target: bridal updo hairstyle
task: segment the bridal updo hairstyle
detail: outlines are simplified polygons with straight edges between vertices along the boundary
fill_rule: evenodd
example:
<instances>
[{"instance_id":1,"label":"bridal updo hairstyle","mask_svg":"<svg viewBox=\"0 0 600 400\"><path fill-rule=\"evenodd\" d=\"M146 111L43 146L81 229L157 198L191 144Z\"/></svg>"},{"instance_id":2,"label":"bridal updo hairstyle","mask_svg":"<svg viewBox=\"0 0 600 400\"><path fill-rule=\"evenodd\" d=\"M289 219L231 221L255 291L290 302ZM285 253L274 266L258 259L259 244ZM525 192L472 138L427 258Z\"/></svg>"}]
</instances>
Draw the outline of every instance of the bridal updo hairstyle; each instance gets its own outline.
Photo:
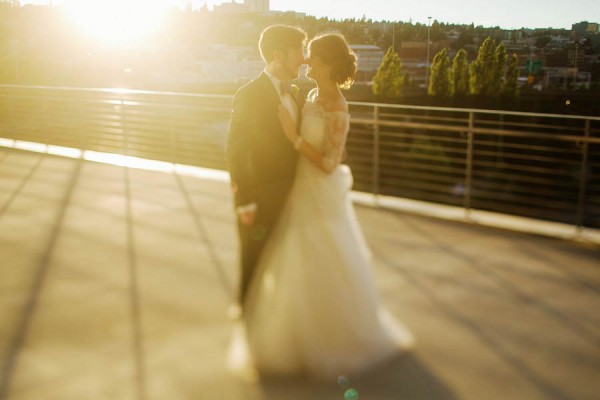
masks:
<instances>
[{"instance_id":1,"label":"bridal updo hairstyle","mask_svg":"<svg viewBox=\"0 0 600 400\"><path fill-rule=\"evenodd\" d=\"M349 48L348 44L343 36L339 34L324 34L318 36L311 40L308 46L311 56L316 56L325 64L332 67L332 77L339 87L348 90L353 83L357 68L357 58L353 51Z\"/></svg>"}]
</instances>

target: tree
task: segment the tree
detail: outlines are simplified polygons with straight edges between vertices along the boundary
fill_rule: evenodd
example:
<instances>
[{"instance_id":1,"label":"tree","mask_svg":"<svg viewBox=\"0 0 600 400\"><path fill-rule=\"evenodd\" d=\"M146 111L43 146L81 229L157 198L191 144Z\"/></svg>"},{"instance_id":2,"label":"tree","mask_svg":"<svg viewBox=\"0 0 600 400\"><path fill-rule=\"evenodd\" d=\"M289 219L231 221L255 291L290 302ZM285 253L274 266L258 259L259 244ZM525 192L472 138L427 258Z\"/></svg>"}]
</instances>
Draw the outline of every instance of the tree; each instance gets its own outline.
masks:
<instances>
[{"instance_id":1,"label":"tree","mask_svg":"<svg viewBox=\"0 0 600 400\"><path fill-rule=\"evenodd\" d=\"M462 30L460 30L459 37L456 43L457 48L462 48L464 47L473 45L475 35L474 34L474 27L472 23L471 25L462 27Z\"/></svg>"},{"instance_id":2,"label":"tree","mask_svg":"<svg viewBox=\"0 0 600 400\"><path fill-rule=\"evenodd\" d=\"M477 59L471 63L470 70L470 93L475 95L496 96L502 93L505 78L507 55L506 49L503 43L496 45L494 40L488 36L481 45L478 52Z\"/></svg>"},{"instance_id":3,"label":"tree","mask_svg":"<svg viewBox=\"0 0 600 400\"><path fill-rule=\"evenodd\" d=\"M446 48L443 48L434 56L428 90L428 94L434 96L449 96L452 94L452 90L450 70L450 63Z\"/></svg>"},{"instance_id":4,"label":"tree","mask_svg":"<svg viewBox=\"0 0 600 400\"><path fill-rule=\"evenodd\" d=\"M506 49L503 43L500 43L495 50L493 68L493 74L492 78L490 91L489 95L496 95L501 93L504 85L505 71L506 71L507 53Z\"/></svg>"},{"instance_id":5,"label":"tree","mask_svg":"<svg viewBox=\"0 0 600 400\"><path fill-rule=\"evenodd\" d=\"M430 38L432 42L436 42L444 40L446 40L447 37L446 32L446 25L442 23L440 23L436 20L434 20L430 28Z\"/></svg>"},{"instance_id":6,"label":"tree","mask_svg":"<svg viewBox=\"0 0 600 400\"><path fill-rule=\"evenodd\" d=\"M494 49L495 41L488 36L483 42L479 48L476 60L471 63L470 68L470 93L476 95L493 95L492 90L493 85L492 83L495 71L495 53Z\"/></svg>"},{"instance_id":7,"label":"tree","mask_svg":"<svg viewBox=\"0 0 600 400\"><path fill-rule=\"evenodd\" d=\"M519 74L518 67L518 59L517 55L513 53L509 61L508 67L506 73L506 78L502 90L502 95L509 97L517 97L519 93L518 84L517 82Z\"/></svg>"},{"instance_id":8,"label":"tree","mask_svg":"<svg viewBox=\"0 0 600 400\"><path fill-rule=\"evenodd\" d=\"M391 97L399 97L402 93L404 81L402 70L402 64L398 55L391 46L386 53L373 79L373 92L376 96Z\"/></svg>"},{"instance_id":9,"label":"tree","mask_svg":"<svg viewBox=\"0 0 600 400\"><path fill-rule=\"evenodd\" d=\"M455 56L453 60L452 71L452 85L454 94L461 96L465 95L469 93L469 71L467 58L467 54L465 49L460 49Z\"/></svg>"}]
</instances>

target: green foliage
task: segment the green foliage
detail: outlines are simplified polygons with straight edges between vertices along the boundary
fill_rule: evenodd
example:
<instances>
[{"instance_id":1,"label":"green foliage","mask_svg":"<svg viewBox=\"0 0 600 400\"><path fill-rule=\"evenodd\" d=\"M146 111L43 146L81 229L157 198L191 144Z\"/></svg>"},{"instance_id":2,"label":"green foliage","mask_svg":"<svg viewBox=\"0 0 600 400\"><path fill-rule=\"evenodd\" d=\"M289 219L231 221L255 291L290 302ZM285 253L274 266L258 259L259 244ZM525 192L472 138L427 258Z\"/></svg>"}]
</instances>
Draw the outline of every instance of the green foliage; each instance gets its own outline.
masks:
<instances>
[{"instance_id":1,"label":"green foliage","mask_svg":"<svg viewBox=\"0 0 600 400\"><path fill-rule=\"evenodd\" d=\"M484 40L479 49L477 59L471 63L470 70L470 93L475 95L496 96L504 93L504 89L506 80L506 65L508 56L504 44L500 43L497 47L494 40L489 37ZM511 71L512 75L516 72Z\"/></svg>"},{"instance_id":2,"label":"green foliage","mask_svg":"<svg viewBox=\"0 0 600 400\"><path fill-rule=\"evenodd\" d=\"M491 85L490 94L493 95L500 94L502 90L506 68L507 57L507 52L505 47L503 43L500 43L495 50L495 54L493 68L493 73Z\"/></svg>"},{"instance_id":3,"label":"green foliage","mask_svg":"<svg viewBox=\"0 0 600 400\"><path fill-rule=\"evenodd\" d=\"M468 65L467 54L464 49L460 49L455 56L453 60L452 69L452 86L454 94L460 96L468 94L469 90L469 69Z\"/></svg>"},{"instance_id":4,"label":"green foliage","mask_svg":"<svg viewBox=\"0 0 600 400\"><path fill-rule=\"evenodd\" d=\"M484 40L484 41L479 48L477 59L470 64L470 93L476 95L494 95L493 90L493 81L495 73L495 50L494 52L495 41L489 37Z\"/></svg>"},{"instance_id":5,"label":"green foliage","mask_svg":"<svg viewBox=\"0 0 600 400\"><path fill-rule=\"evenodd\" d=\"M434 20L430 28L430 39L432 42L436 42L440 41L445 40L447 39L446 30L446 24L438 22L437 20Z\"/></svg>"},{"instance_id":6,"label":"green foliage","mask_svg":"<svg viewBox=\"0 0 600 400\"><path fill-rule=\"evenodd\" d=\"M373 79L373 92L376 96L389 97L398 97L402 94L402 90L404 85L404 75L402 69L402 64L398 55L391 46L386 53Z\"/></svg>"},{"instance_id":7,"label":"green foliage","mask_svg":"<svg viewBox=\"0 0 600 400\"><path fill-rule=\"evenodd\" d=\"M517 82L519 74L518 67L518 59L517 55L513 53L509 61L505 79L504 84L502 90L502 95L509 97L517 97L519 93Z\"/></svg>"},{"instance_id":8,"label":"green foliage","mask_svg":"<svg viewBox=\"0 0 600 400\"><path fill-rule=\"evenodd\" d=\"M428 90L428 94L434 96L450 96L452 92L450 63L446 47L437 53L434 57L431 69L431 75Z\"/></svg>"}]
</instances>

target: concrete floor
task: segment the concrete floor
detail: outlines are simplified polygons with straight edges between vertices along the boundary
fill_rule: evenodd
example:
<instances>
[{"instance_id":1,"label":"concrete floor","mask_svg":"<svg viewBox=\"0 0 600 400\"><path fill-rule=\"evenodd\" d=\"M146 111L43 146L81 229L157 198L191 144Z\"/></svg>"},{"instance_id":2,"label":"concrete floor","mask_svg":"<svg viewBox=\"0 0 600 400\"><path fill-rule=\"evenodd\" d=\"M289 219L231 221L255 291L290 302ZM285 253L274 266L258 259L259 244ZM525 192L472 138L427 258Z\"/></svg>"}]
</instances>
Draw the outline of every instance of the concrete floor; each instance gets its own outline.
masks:
<instances>
[{"instance_id":1,"label":"concrete floor","mask_svg":"<svg viewBox=\"0 0 600 400\"><path fill-rule=\"evenodd\" d=\"M205 178L123 167L0 148L0 400L162 399L301 400L313 399L414 400L600 399L600 250L597 246L360 206L357 212L373 254L376 280L386 306L414 333L417 341L414 351L346 384L288 379L270 379L253 384L242 382L228 372L224 361L232 324L225 314L235 288L237 243L227 182Z\"/></svg>"}]
</instances>

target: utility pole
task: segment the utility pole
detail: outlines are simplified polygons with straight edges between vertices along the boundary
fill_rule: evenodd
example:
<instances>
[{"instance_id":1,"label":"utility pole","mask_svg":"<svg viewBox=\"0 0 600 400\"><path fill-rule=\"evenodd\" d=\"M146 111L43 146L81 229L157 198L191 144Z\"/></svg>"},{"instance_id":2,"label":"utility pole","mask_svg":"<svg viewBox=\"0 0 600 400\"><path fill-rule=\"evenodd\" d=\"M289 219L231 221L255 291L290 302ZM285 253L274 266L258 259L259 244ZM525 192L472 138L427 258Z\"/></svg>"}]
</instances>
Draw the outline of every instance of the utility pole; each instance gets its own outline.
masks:
<instances>
[{"instance_id":1,"label":"utility pole","mask_svg":"<svg viewBox=\"0 0 600 400\"><path fill-rule=\"evenodd\" d=\"M577 73L578 61L578 43L576 43L575 46L575 52L574 65L573 84L573 90L577 89L576 88Z\"/></svg>"}]
</instances>

